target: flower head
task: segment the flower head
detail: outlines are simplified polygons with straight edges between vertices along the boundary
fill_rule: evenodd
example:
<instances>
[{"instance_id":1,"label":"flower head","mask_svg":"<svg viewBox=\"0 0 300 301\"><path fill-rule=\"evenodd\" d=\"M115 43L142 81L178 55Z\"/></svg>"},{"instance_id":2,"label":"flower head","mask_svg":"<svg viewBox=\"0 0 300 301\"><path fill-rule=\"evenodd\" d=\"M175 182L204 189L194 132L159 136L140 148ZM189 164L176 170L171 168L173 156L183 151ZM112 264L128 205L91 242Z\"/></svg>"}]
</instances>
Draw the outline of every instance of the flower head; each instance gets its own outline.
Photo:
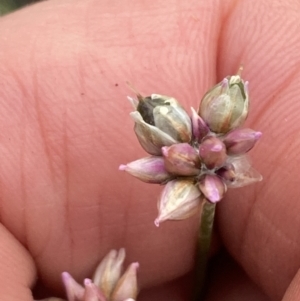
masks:
<instances>
[{"instance_id":1,"label":"flower head","mask_svg":"<svg viewBox=\"0 0 300 301\"><path fill-rule=\"evenodd\" d=\"M61 275L66 289L68 301L135 301L138 293L137 278L136 276L139 263L131 263L123 275L122 274L122 269L125 256L125 250L121 248L118 252L112 249L102 261L96 270L93 279L84 279L84 287L76 282L69 273L65 272Z\"/></svg>"},{"instance_id":2,"label":"flower head","mask_svg":"<svg viewBox=\"0 0 300 301\"><path fill-rule=\"evenodd\" d=\"M141 145L151 156L120 166L120 170L124 170L145 182L152 183L167 184L158 199L158 216L155 221L156 225L165 220L179 220L189 217L197 211L203 200L215 203L220 201L226 193L228 187L241 187L262 180L262 176L253 168L245 154L252 148L260 137L262 133L247 129L239 129L248 116L249 99L247 84L239 75L229 76L211 89L205 94L201 102L198 113L192 108L191 119L178 101L171 97L154 94L148 97L137 96L138 100L130 99L135 109L131 114L135 122L135 132Z\"/></svg>"}]
</instances>

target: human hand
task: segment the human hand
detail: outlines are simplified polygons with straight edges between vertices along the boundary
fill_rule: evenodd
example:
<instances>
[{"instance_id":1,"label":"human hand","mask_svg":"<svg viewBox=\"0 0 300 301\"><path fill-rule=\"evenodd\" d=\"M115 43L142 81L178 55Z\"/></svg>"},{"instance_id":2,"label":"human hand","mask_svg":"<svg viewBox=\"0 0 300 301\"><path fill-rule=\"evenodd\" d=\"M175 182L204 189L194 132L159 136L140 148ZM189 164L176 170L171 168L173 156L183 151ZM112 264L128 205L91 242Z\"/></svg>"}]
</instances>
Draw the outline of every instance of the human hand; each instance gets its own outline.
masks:
<instances>
[{"instance_id":1,"label":"human hand","mask_svg":"<svg viewBox=\"0 0 300 301\"><path fill-rule=\"evenodd\" d=\"M141 288L147 289L141 295L141 300L189 300L189 279L178 278L188 273L193 267L195 242L198 221L196 217L180 222L165 222L158 230L153 223L156 213L156 200L161 187L143 184L118 171L119 164L133 160L144 155L132 130L133 122L129 119L130 105L126 102L127 88L124 81L131 81L144 95L155 92L174 96L188 108L197 105L206 90L226 75L234 73L242 62L244 66L243 78L250 82L251 111L248 123L254 129L262 131L264 136L251 154L255 167L265 176L262 183L236 190L230 190L226 198L218 205L217 220L219 238L237 263L223 278L219 268L214 269L216 277L209 290L208 300L219 300L220 294L223 300L245 299L245 287L249 299L266 300L261 290L273 300L280 300L299 267L300 261L298 202L300 192L298 182L298 164L299 124L297 120L299 81L299 8L296 1L281 3L270 1L189 1L128 1L124 2L53 0L35 5L0 19L0 125L2 129L0 153L2 160L0 173L1 193L1 226L0 295L9 300L32 300L30 288L34 283L38 271L43 284L48 287L52 295L62 292L60 273L66 270L79 280L90 275L101 258L112 248L126 247L128 261L139 261L141 266L139 276ZM294 301L297 297L296 287L300 285L299 276L296 276L285 301ZM234 281L235 287L226 285L226 280ZM244 270L250 277L241 278Z\"/></svg>"}]
</instances>

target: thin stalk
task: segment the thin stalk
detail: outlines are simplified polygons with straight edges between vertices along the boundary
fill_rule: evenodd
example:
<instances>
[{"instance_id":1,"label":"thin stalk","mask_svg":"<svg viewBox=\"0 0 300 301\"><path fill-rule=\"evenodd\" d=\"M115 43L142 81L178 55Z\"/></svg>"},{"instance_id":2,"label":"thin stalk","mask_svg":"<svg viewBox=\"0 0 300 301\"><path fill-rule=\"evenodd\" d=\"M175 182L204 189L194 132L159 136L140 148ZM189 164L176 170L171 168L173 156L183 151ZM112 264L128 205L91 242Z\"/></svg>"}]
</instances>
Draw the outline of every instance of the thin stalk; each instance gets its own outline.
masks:
<instances>
[{"instance_id":1,"label":"thin stalk","mask_svg":"<svg viewBox=\"0 0 300 301\"><path fill-rule=\"evenodd\" d=\"M204 201L202 209L200 222L197 242L196 263L196 277L195 288L194 301L201 301L203 297L206 274L208 262L208 258L211 242L212 233L214 220L215 208L216 204L214 204L204 199Z\"/></svg>"}]
</instances>

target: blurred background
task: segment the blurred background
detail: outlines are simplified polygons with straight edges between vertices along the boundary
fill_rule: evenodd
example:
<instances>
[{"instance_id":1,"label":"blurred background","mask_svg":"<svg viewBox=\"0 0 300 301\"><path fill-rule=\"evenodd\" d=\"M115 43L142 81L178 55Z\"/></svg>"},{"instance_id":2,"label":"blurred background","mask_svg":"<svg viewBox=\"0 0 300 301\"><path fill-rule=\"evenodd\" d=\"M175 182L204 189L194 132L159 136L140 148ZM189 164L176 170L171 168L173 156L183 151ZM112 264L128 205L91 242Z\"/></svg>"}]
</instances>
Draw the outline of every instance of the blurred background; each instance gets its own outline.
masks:
<instances>
[{"instance_id":1,"label":"blurred background","mask_svg":"<svg viewBox=\"0 0 300 301\"><path fill-rule=\"evenodd\" d=\"M35 2L37 2L40 0L0 0L0 16L4 15L12 11Z\"/></svg>"}]
</instances>

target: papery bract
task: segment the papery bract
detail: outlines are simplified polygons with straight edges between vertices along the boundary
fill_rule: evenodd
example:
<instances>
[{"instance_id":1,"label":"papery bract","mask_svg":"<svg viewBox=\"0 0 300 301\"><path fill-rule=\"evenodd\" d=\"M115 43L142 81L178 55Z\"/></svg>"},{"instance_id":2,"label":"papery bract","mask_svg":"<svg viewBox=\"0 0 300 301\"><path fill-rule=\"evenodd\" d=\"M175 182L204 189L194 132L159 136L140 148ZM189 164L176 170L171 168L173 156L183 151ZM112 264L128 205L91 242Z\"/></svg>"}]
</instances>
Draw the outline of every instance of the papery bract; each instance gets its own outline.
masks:
<instances>
[{"instance_id":1,"label":"papery bract","mask_svg":"<svg viewBox=\"0 0 300 301\"><path fill-rule=\"evenodd\" d=\"M235 180L230 184L228 184L228 187L233 188L241 187L257 182L261 181L263 178L261 174L256 170L253 168L248 157L246 155L242 155L242 156L233 157L229 157L228 163L229 163L233 164L235 172Z\"/></svg>"}]
</instances>

